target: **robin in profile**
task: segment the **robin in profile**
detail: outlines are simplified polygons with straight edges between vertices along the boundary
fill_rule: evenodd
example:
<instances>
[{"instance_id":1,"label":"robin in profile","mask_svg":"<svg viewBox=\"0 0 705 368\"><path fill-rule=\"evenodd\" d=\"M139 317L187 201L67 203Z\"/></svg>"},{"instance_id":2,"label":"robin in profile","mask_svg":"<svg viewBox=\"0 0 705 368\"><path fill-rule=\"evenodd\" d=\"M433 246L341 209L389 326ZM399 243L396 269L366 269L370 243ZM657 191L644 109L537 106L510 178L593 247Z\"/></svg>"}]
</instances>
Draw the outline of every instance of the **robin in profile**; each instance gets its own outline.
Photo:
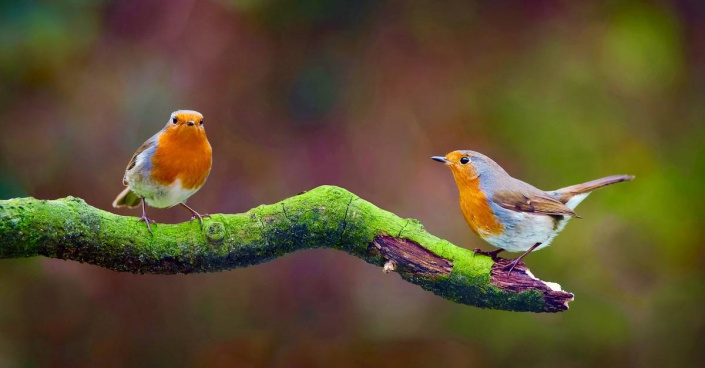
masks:
<instances>
[{"instance_id":1,"label":"robin in profile","mask_svg":"<svg viewBox=\"0 0 705 368\"><path fill-rule=\"evenodd\" d=\"M145 203L155 208L168 208L179 204L193 215L192 219L198 218L203 227L203 216L185 204L186 200L203 186L210 172L212 163L212 150L205 133L203 116L199 112L188 110L179 110L172 113L165 127L149 139L135 152L126 169L122 183L128 187L121 192L113 202L113 207L124 207L133 208L142 205L142 215L140 220L145 222L150 233L152 233L150 223L155 223L146 214Z\"/></svg>"},{"instance_id":2,"label":"robin in profile","mask_svg":"<svg viewBox=\"0 0 705 368\"><path fill-rule=\"evenodd\" d=\"M562 230L571 218L578 217L574 211L575 207L594 190L611 184L632 180L635 176L623 175L610 176L552 191L544 191L511 176L495 162L485 155L469 150L460 150L449 153L445 156L432 156L433 160L443 163L450 168L459 189L460 206L465 219L470 227L478 236L499 249L491 252L475 252L491 256L496 261L497 254L505 250L511 252L525 252L506 266L510 273L523 258L533 251L547 247L558 233Z\"/></svg>"}]
</instances>

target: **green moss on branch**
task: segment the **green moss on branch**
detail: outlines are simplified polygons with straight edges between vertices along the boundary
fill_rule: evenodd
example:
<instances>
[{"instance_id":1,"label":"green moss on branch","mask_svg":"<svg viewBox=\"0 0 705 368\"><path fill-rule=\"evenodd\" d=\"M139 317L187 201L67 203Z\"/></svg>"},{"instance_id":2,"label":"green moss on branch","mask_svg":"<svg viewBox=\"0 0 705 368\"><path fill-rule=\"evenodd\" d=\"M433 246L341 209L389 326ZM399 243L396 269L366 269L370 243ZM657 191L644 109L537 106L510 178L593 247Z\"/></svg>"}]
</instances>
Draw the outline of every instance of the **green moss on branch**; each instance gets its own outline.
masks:
<instances>
[{"instance_id":1,"label":"green moss on branch","mask_svg":"<svg viewBox=\"0 0 705 368\"><path fill-rule=\"evenodd\" d=\"M203 230L195 220L178 224L158 224L153 227L153 236L136 218L116 215L87 205L83 200L71 197L52 201L23 198L0 201L0 258L14 258L40 256L83 262L122 272L165 274L220 271L262 263L298 250L323 247L339 249L380 267L387 263L406 280L455 302L487 308L517 311L552 312L565 310L572 296L553 284L537 280L523 266L509 275L490 258L453 245L426 232L417 220L403 219L372 204L339 187L323 186L272 205L262 205L242 214L217 214L206 220Z\"/></svg>"}]
</instances>

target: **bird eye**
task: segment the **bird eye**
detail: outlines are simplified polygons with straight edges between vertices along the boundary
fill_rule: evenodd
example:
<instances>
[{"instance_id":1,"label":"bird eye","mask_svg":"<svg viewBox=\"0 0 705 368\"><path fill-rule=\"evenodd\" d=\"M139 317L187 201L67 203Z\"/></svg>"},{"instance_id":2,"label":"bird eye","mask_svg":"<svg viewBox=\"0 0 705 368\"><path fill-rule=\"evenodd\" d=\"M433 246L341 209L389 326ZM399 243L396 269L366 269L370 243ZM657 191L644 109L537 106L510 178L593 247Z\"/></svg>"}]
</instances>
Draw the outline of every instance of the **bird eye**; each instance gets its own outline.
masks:
<instances>
[{"instance_id":1,"label":"bird eye","mask_svg":"<svg viewBox=\"0 0 705 368\"><path fill-rule=\"evenodd\" d=\"M178 120L178 119L177 117L173 117L172 119L172 123L175 124L177 124Z\"/></svg>"},{"instance_id":2,"label":"bird eye","mask_svg":"<svg viewBox=\"0 0 705 368\"><path fill-rule=\"evenodd\" d=\"M201 127L204 123L204 119L203 118L200 122Z\"/></svg>"},{"instance_id":3,"label":"bird eye","mask_svg":"<svg viewBox=\"0 0 705 368\"><path fill-rule=\"evenodd\" d=\"M463 157L460 159L460 163L462 164L466 164L471 161L470 160L468 157Z\"/></svg>"}]
</instances>

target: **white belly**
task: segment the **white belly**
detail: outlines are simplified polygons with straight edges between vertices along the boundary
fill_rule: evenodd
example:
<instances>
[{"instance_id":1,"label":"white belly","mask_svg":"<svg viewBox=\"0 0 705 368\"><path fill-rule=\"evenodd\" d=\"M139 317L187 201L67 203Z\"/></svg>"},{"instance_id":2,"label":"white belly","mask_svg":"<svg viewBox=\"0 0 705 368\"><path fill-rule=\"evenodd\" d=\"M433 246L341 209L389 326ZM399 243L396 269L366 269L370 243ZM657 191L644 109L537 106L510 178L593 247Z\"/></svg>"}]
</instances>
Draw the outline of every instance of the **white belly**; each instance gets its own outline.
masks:
<instances>
[{"instance_id":1,"label":"white belly","mask_svg":"<svg viewBox=\"0 0 705 368\"><path fill-rule=\"evenodd\" d=\"M524 252L537 243L542 243L535 249L538 250L547 247L553 239L566 225L570 217L565 217L557 221L551 216L533 214L529 213L513 211L501 208L498 212L503 221L504 227L501 235L486 235L482 238L494 246L510 252Z\"/></svg>"},{"instance_id":2,"label":"white belly","mask_svg":"<svg viewBox=\"0 0 705 368\"><path fill-rule=\"evenodd\" d=\"M167 208L184 202L200 188L190 189L184 189L181 184L181 182L178 178L175 182L170 185L163 185L151 182L148 183L143 181L128 182L130 189L137 194L145 199L145 201L149 206L159 208Z\"/></svg>"}]
</instances>

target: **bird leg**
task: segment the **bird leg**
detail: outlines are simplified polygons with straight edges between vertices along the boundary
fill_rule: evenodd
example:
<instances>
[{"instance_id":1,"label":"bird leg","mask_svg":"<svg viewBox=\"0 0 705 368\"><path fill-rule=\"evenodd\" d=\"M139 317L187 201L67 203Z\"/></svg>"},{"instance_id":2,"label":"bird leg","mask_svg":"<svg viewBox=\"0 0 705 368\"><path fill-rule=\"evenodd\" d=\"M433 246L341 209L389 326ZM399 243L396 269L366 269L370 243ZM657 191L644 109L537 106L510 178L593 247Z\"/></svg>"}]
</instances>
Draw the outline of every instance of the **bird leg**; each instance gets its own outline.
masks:
<instances>
[{"instance_id":1,"label":"bird leg","mask_svg":"<svg viewBox=\"0 0 705 368\"><path fill-rule=\"evenodd\" d=\"M142 211L142 215L138 221L143 221L146 223L149 233L152 234L151 225L149 224L153 223L157 222L153 220L148 217L146 213L146 209L145 202L144 198L141 198Z\"/></svg>"},{"instance_id":2,"label":"bird leg","mask_svg":"<svg viewBox=\"0 0 705 368\"><path fill-rule=\"evenodd\" d=\"M492 260L497 260L498 256L498 254L504 250L505 249L500 248L496 250L492 251L483 251L479 248L476 248L472 251L476 254L478 254L485 255L491 257Z\"/></svg>"},{"instance_id":3,"label":"bird leg","mask_svg":"<svg viewBox=\"0 0 705 368\"><path fill-rule=\"evenodd\" d=\"M187 209L189 211L190 211L193 216L192 216L191 220L198 218L200 222L201 227L203 227L203 218L210 218L210 216L211 215L207 214L202 215L197 212L188 206L184 203L180 203L180 205Z\"/></svg>"},{"instance_id":4,"label":"bird leg","mask_svg":"<svg viewBox=\"0 0 705 368\"><path fill-rule=\"evenodd\" d=\"M505 266L504 269L510 268L509 269L508 274L511 274L512 270L521 262L522 258L523 258L530 253L542 243L536 243L531 247L524 253Z\"/></svg>"}]
</instances>

